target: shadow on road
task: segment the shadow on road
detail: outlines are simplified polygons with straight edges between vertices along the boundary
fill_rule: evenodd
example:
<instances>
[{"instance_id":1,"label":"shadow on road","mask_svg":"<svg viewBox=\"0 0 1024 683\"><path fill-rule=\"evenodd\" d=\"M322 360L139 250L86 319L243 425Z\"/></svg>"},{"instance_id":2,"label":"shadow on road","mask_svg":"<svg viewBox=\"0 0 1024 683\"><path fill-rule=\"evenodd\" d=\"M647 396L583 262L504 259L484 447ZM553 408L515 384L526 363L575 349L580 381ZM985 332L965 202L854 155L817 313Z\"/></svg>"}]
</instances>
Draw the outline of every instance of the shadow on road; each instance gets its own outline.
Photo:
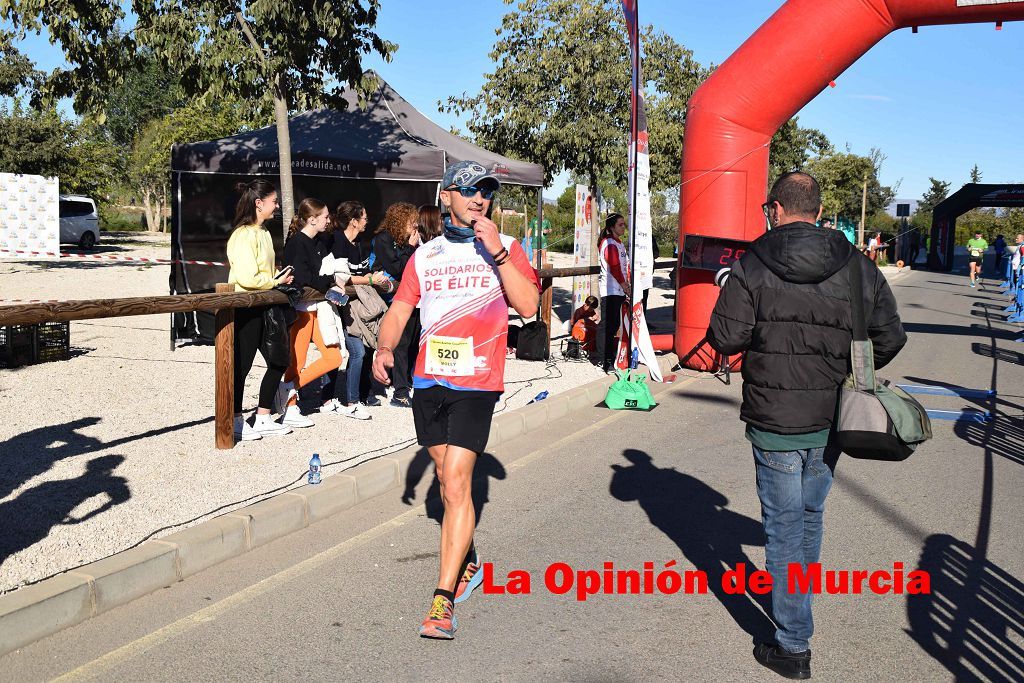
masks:
<instances>
[{"instance_id":1,"label":"shadow on road","mask_svg":"<svg viewBox=\"0 0 1024 683\"><path fill-rule=\"evenodd\" d=\"M922 648L950 671L957 681L997 681L1024 680L1024 649L1021 644L1024 633L1024 584L978 553L972 546L946 534L928 536L917 568L929 572L931 579L931 594L910 596L907 601L908 633Z\"/></svg>"},{"instance_id":2,"label":"shadow on road","mask_svg":"<svg viewBox=\"0 0 1024 683\"><path fill-rule=\"evenodd\" d=\"M478 456L473 472L472 493L477 525L479 524L485 506L489 500L489 487L491 479L502 480L506 478L506 469L491 453L483 453ZM407 470L405 486L401 499L404 504L411 505L416 496L416 488L422 480L428 468L432 466L432 460L426 448L421 448L414 457ZM440 485L436 476L432 476L432 482L426 494L425 505L428 517L440 524L443 518L444 509L440 493Z\"/></svg>"},{"instance_id":3,"label":"shadow on road","mask_svg":"<svg viewBox=\"0 0 1024 683\"><path fill-rule=\"evenodd\" d=\"M765 545L762 524L728 509L728 498L703 482L674 468L657 468L648 453L628 448L622 454L632 464L628 466L612 464L613 473L609 488L611 495L623 502L637 501L648 517L651 523L676 544L693 567L706 573L710 590L726 609L737 624L752 636L754 643L772 639L776 627L766 615L770 613L770 596L728 595L722 591L722 578L725 569L744 563L750 572L756 568L743 550L742 545Z\"/></svg>"},{"instance_id":4,"label":"shadow on road","mask_svg":"<svg viewBox=\"0 0 1024 683\"><path fill-rule=\"evenodd\" d=\"M1001 358L994 333L991 338L992 364L990 389L997 395L974 400L978 405L995 415L995 419L982 423L959 421L954 425L954 432L967 442L983 449L983 467L976 538L973 546L946 534L928 536L923 545L919 568L929 572L932 582L930 595L907 595L907 613L911 628L907 631L921 647L951 672L957 681L1024 680L1024 584L990 561L987 556L991 537L995 480L994 456L999 455L1019 463L1022 459L1020 422L999 413L998 383Z\"/></svg>"}]
</instances>

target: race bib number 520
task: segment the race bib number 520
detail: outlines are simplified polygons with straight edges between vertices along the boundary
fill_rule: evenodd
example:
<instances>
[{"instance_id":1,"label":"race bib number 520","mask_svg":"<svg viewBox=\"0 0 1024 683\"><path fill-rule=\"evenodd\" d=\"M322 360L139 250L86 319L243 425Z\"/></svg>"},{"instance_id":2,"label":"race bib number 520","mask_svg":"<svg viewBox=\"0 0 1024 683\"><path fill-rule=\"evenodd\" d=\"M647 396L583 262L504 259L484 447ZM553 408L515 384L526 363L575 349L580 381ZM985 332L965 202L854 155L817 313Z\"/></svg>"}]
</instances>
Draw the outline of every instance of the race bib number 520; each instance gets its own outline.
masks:
<instances>
[{"instance_id":1,"label":"race bib number 520","mask_svg":"<svg viewBox=\"0 0 1024 683\"><path fill-rule=\"evenodd\" d=\"M474 374L474 367L475 349L472 337L466 338L439 336L429 336L427 344L427 355L425 361L425 372L430 375L445 376L470 376Z\"/></svg>"}]
</instances>

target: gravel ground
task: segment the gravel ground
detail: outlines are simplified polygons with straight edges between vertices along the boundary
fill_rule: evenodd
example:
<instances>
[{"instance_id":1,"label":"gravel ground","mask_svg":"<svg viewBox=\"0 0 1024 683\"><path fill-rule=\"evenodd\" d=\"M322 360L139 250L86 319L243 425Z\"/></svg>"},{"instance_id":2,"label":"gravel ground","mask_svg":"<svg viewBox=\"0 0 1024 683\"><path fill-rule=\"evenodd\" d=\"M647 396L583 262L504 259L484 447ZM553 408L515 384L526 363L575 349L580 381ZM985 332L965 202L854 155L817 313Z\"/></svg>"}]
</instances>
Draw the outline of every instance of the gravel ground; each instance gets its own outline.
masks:
<instances>
[{"instance_id":1,"label":"gravel ground","mask_svg":"<svg viewBox=\"0 0 1024 683\"><path fill-rule=\"evenodd\" d=\"M414 441L411 413L385 405L369 409L374 419L363 423L343 417L312 415L316 425L284 437L240 444L228 452L213 447L213 346L187 346L169 351L168 315L158 315L73 322L71 326L72 359L0 372L0 446L1 592L107 556L154 537L159 537L300 483L312 453L320 452L326 477ZM71 299L166 295L168 266L66 259L56 262L0 261L0 298L5 299ZM516 409L544 390L554 394L602 377L591 364L564 362L557 356L552 364L511 360L507 363L507 392L498 410ZM98 253L138 257L168 257L170 245L166 236L134 233L105 233ZM556 281L555 312L563 318L568 314L570 280ZM260 372L253 370L245 392L247 407L255 405ZM652 292L651 308L670 306L669 293ZM551 255L555 266L571 265L571 255ZM553 322L553 335L560 335L561 324Z\"/></svg>"}]
</instances>

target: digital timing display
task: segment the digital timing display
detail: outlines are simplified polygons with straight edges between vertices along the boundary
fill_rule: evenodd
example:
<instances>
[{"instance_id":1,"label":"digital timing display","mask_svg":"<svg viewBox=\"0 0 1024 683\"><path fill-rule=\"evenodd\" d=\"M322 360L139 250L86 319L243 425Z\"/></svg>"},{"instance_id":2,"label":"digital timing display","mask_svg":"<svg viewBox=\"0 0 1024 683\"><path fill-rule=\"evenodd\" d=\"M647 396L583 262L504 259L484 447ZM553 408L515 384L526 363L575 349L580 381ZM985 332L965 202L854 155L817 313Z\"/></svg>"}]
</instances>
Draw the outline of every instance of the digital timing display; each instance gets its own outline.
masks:
<instances>
[{"instance_id":1,"label":"digital timing display","mask_svg":"<svg viewBox=\"0 0 1024 683\"><path fill-rule=\"evenodd\" d=\"M744 241L726 238L695 235L686 235L683 248L681 267L717 271L726 267L731 267L735 261L742 257L750 244Z\"/></svg>"}]
</instances>

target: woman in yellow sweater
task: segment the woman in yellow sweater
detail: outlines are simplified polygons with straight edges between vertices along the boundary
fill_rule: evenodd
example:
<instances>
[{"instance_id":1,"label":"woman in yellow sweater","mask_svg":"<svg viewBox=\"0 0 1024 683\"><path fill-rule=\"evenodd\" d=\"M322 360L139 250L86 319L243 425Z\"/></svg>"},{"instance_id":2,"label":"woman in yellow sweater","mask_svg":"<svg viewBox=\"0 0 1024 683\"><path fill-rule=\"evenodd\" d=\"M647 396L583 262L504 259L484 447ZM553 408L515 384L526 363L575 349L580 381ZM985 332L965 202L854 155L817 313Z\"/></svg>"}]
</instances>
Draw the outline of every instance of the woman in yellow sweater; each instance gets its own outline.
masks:
<instances>
[{"instance_id":1,"label":"woman in yellow sweater","mask_svg":"<svg viewBox=\"0 0 1024 683\"><path fill-rule=\"evenodd\" d=\"M271 413L278 387L287 366L271 362L263 347L265 306L235 309L234 402L234 432L237 440L253 440L272 435L284 435L291 432L291 428L273 421ZM271 235L263 226L264 222L273 216L278 206L276 188L265 180L257 179L247 183L239 183L237 189L242 196L237 204L233 231L228 240L227 255L230 266L229 281L238 292L268 290L279 284L291 284L293 277L289 268L275 275L275 254ZM257 350L263 355L267 368L261 383L258 406L252 425L242 418L242 412L245 381L254 361Z\"/></svg>"}]
</instances>

